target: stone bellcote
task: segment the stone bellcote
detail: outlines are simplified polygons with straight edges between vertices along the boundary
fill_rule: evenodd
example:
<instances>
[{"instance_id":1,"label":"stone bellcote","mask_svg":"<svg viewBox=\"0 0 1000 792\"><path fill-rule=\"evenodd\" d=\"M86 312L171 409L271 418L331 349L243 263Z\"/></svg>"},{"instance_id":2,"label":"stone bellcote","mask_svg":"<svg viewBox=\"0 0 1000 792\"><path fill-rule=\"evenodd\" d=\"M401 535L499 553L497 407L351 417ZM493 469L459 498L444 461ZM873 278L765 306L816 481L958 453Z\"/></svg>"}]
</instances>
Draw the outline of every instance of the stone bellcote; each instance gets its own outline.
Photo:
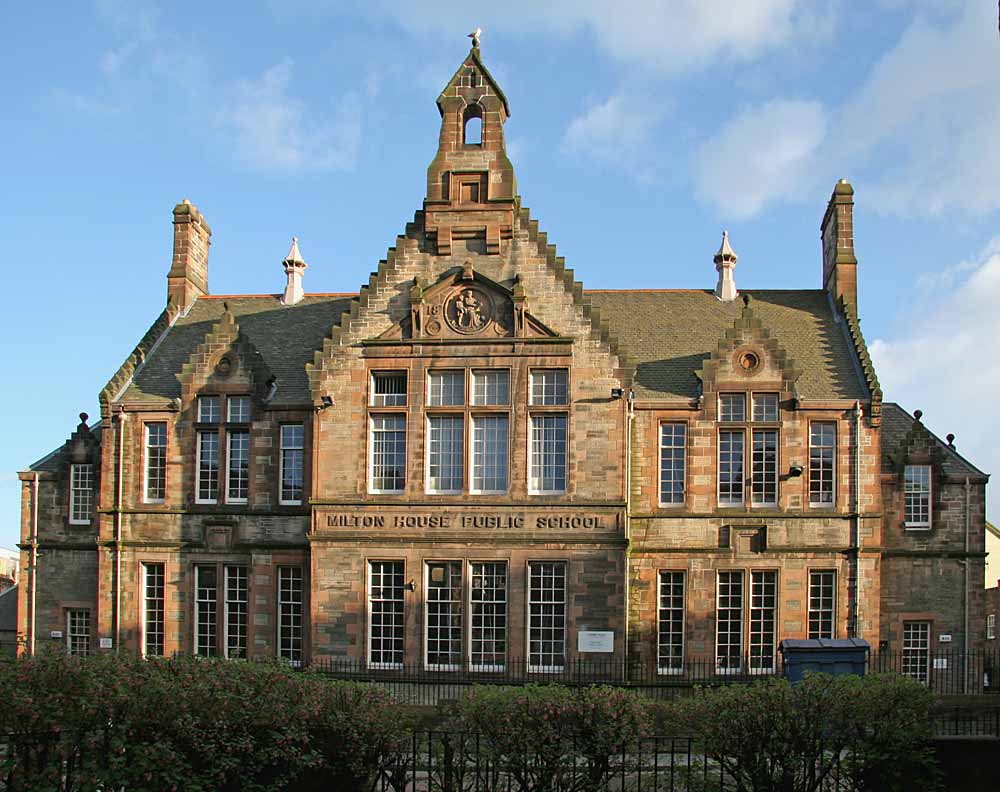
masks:
<instances>
[{"instance_id":1,"label":"stone bellcote","mask_svg":"<svg viewBox=\"0 0 1000 792\"><path fill-rule=\"evenodd\" d=\"M503 126L510 114L506 97L483 64L479 47L475 45L437 99L441 122L438 151L428 170L427 192L425 202L425 229L429 237L436 240L438 255L451 256L453 240L465 240L465 250L488 254L499 254L503 240L511 239L516 198L516 184L513 167L506 155Z\"/></svg>"}]
</instances>

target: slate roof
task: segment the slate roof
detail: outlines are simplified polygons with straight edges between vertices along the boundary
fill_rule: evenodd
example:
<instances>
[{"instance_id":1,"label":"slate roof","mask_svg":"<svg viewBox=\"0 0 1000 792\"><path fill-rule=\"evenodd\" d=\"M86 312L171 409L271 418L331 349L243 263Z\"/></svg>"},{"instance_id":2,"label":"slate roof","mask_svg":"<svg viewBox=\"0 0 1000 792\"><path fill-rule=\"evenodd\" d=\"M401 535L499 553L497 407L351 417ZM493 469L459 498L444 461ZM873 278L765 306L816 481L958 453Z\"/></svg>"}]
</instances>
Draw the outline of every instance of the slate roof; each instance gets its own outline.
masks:
<instances>
[{"instance_id":1,"label":"slate roof","mask_svg":"<svg viewBox=\"0 0 1000 792\"><path fill-rule=\"evenodd\" d=\"M65 443L56 448L40 459L29 466L28 470L41 472L58 473L63 469L64 465L62 452L65 450ZM103 430L102 421L99 420L89 427L96 444L100 444Z\"/></svg>"},{"instance_id":2,"label":"slate roof","mask_svg":"<svg viewBox=\"0 0 1000 792\"><path fill-rule=\"evenodd\" d=\"M350 307L352 295L307 295L295 306L282 306L279 295L258 295L254 296L215 296L199 299L187 314L170 327L137 372L124 397L124 401L167 402L180 395L180 383L176 376L190 356L222 317L227 304L242 334L248 337L262 356L266 365L278 380L278 391L273 402L279 404L309 404L311 399L305 365L322 346L324 338Z\"/></svg>"},{"instance_id":3,"label":"slate roof","mask_svg":"<svg viewBox=\"0 0 1000 792\"><path fill-rule=\"evenodd\" d=\"M894 466L890 458L899 448L916 424L916 419L896 403L888 402L883 404L882 425L882 439L881 443L883 470L892 470ZM979 479L988 478L988 474L981 471L923 425L921 424L942 450L941 461L944 475L959 477L967 476Z\"/></svg>"},{"instance_id":4,"label":"slate roof","mask_svg":"<svg viewBox=\"0 0 1000 792\"><path fill-rule=\"evenodd\" d=\"M17 597L18 587L16 585L0 593L0 631L17 631Z\"/></svg>"},{"instance_id":5,"label":"slate roof","mask_svg":"<svg viewBox=\"0 0 1000 792\"><path fill-rule=\"evenodd\" d=\"M740 314L744 301L720 302L710 290L656 290L610 291L586 291L584 296L597 306L626 351L638 361L634 387L638 398L676 400L697 397L699 383L693 372L698 371ZM865 399L869 397L860 375L856 354L845 332L844 324L836 319L825 290L750 290L753 311L802 373L796 385L801 399Z\"/></svg>"}]
</instances>

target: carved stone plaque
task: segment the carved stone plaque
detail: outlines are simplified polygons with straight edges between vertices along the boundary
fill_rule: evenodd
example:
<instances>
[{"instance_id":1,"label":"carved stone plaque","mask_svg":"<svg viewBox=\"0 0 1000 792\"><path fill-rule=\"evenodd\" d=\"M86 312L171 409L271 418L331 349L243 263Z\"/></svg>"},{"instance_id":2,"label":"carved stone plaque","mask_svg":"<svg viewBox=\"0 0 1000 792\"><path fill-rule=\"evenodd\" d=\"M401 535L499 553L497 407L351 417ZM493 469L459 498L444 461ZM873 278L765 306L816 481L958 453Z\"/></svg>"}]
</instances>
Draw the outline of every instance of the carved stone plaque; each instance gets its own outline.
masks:
<instances>
[{"instance_id":1,"label":"carved stone plaque","mask_svg":"<svg viewBox=\"0 0 1000 792\"><path fill-rule=\"evenodd\" d=\"M493 318L494 310L491 298L484 290L475 287L465 286L455 291L447 300L445 306L445 320L451 329L458 333L467 335L480 333L485 330Z\"/></svg>"}]
</instances>

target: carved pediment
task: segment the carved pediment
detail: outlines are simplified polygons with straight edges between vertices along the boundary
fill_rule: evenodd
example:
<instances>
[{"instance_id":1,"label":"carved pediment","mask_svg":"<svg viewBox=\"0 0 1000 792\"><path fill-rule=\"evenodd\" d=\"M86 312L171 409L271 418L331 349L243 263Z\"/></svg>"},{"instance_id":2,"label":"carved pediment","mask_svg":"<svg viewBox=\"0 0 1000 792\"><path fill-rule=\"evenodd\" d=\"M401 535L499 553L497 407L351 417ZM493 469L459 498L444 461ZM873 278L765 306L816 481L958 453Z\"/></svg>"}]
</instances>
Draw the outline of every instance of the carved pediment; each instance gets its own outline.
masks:
<instances>
[{"instance_id":1,"label":"carved pediment","mask_svg":"<svg viewBox=\"0 0 1000 792\"><path fill-rule=\"evenodd\" d=\"M523 287L518 284L510 289L473 270L471 262L467 262L463 268L448 271L434 285L426 286L417 278L410 291L410 313L408 318L380 336L384 340L402 339L455 340L509 338L550 338L558 335L528 313Z\"/></svg>"}]
</instances>

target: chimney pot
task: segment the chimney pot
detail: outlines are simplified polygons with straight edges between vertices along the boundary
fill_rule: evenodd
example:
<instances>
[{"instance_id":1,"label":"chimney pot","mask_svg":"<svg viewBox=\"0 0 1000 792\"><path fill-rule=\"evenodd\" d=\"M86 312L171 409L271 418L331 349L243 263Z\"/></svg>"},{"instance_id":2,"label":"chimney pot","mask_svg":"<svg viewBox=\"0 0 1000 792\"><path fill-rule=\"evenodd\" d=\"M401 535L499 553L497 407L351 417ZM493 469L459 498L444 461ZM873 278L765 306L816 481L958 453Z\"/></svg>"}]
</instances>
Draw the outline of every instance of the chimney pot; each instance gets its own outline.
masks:
<instances>
[{"instance_id":1,"label":"chimney pot","mask_svg":"<svg viewBox=\"0 0 1000 792\"><path fill-rule=\"evenodd\" d=\"M168 273L168 305L172 302L178 311L186 313L198 298L208 294L208 259L211 230L201 213L187 198L173 208L173 255L171 267Z\"/></svg>"}]
</instances>

